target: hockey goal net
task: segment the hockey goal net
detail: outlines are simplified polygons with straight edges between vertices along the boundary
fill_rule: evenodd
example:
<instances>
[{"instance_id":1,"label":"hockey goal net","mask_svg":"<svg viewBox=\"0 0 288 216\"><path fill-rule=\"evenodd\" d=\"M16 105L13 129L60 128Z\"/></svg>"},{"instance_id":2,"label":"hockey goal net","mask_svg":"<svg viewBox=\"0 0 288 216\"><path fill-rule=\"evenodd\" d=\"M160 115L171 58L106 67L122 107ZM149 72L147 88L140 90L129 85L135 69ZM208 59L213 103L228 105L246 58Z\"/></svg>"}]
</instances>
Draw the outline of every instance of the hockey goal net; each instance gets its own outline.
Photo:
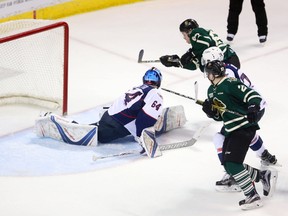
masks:
<instances>
[{"instance_id":1,"label":"hockey goal net","mask_svg":"<svg viewBox=\"0 0 288 216\"><path fill-rule=\"evenodd\" d=\"M68 45L69 29L67 23L58 21L29 19L27 20L21 20L11 21L0 24L0 105L11 104L31 104L47 108L50 111L56 111L64 115L67 114L68 66Z\"/></svg>"}]
</instances>

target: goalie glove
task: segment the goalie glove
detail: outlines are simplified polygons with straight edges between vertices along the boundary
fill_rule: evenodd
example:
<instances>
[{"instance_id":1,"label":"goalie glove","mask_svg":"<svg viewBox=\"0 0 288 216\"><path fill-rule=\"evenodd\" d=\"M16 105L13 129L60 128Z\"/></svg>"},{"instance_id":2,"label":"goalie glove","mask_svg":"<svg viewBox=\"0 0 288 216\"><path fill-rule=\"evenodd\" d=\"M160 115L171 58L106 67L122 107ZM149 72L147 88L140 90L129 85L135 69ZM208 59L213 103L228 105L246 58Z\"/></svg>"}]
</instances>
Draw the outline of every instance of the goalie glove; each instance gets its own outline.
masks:
<instances>
[{"instance_id":1,"label":"goalie glove","mask_svg":"<svg viewBox=\"0 0 288 216\"><path fill-rule=\"evenodd\" d=\"M172 66L176 67L180 67L181 66L180 59L178 55L164 55L166 56L162 56L160 57L160 61L164 66L168 67L172 67Z\"/></svg>"}]
</instances>

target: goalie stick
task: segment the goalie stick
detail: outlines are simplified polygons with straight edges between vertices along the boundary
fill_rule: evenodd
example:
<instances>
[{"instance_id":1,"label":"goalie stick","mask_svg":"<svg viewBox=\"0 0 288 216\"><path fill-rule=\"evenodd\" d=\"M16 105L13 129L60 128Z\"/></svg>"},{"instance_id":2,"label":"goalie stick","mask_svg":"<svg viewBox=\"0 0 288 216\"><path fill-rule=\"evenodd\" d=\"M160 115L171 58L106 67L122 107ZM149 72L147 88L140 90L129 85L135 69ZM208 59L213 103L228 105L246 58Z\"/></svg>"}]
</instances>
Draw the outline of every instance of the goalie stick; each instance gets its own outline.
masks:
<instances>
[{"instance_id":1,"label":"goalie stick","mask_svg":"<svg viewBox=\"0 0 288 216\"><path fill-rule=\"evenodd\" d=\"M211 122L206 122L208 123L203 124L195 133L191 139L174 143L167 144L163 145L159 145L160 150L163 151L174 149L182 148L191 146L195 144L200 136L201 136L202 132L209 126ZM117 153L108 155L100 156L94 155L92 156L92 160L95 161L102 159L125 156L134 156L143 154L143 152L141 151L137 151L133 150L135 151L130 151Z\"/></svg>"},{"instance_id":2,"label":"goalie stick","mask_svg":"<svg viewBox=\"0 0 288 216\"><path fill-rule=\"evenodd\" d=\"M206 122L208 123L205 123L196 131L191 139L174 143L162 145L160 143L159 146L160 150L163 151L180 148L187 147L194 145L197 141L198 139L201 135L204 130L209 126L211 122ZM115 157L128 156L134 156L143 154L143 152L141 151L137 151L133 150L133 151L122 152L108 155L102 156L93 155L92 158L93 161L98 161L96 160L111 158Z\"/></svg>"}]
</instances>

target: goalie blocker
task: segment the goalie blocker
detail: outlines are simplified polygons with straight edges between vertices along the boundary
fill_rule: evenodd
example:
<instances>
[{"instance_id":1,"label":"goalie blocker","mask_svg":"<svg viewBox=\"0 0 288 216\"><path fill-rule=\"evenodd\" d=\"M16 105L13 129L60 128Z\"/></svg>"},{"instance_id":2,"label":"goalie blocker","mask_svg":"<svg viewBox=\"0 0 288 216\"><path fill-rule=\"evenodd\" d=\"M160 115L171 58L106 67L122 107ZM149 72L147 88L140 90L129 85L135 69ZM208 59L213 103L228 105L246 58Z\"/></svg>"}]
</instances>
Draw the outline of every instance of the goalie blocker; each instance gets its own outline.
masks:
<instances>
[{"instance_id":1,"label":"goalie blocker","mask_svg":"<svg viewBox=\"0 0 288 216\"><path fill-rule=\"evenodd\" d=\"M88 125L76 124L71 120L67 119L51 113L46 113L35 120L35 131L38 137L47 137L55 139L69 144L89 146L97 146L98 142L97 140L98 130L97 126L93 125ZM162 154L157 143L155 134L159 135L170 130L183 126L186 122L186 118L183 106L179 105L178 106L174 106L163 109L163 113L159 117L154 127L147 128L142 131L141 136L138 140L139 144L145 149L147 156L151 158L161 156Z\"/></svg>"}]
</instances>

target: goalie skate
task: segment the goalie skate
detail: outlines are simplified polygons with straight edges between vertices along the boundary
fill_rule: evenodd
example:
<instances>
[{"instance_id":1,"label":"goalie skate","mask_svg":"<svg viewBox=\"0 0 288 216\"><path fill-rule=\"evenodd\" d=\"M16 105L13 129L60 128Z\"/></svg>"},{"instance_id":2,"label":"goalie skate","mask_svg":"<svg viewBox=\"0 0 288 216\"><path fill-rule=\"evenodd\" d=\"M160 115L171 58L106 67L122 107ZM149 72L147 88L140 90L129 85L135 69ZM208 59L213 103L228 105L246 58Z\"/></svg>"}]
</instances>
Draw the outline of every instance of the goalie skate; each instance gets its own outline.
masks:
<instances>
[{"instance_id":1,"label":"goalie skate","mask_svg":"<svg viewBox=\"0 0 288 216\"><path fill-rule=\"evenodd\" d=\"M37 136L42 137L47 137L55 139L70 144L76 145L93 146L97 146L97 126L91 125L82 125L73 123L68 119L59 116L54 114L49 113L39 117L35 122L35 132Z\"/></svg>"},{"instance_id":2,"label":"goalie skate","mask_svg":"<svg viewBox=\"0 0 288 216\"><path fill-rule=\"evenodd\" d=\"M157 135L179 127L181 127L185 124L187 120L185 114L184 109L182 105L177 105L179 106L166 107L168 108L163 109L161 116L160 115L154 126L155 132L156 130Z\"/></svg>"},{"instance_id":3,"label":"goalie skate","mask_svg":"<svg viewBox=\"0 0 288 216\"><path fill-rule=\"evenodd\" d=\"M155 133L155 131L153 127L151 127L143 130L140 138L140 142L143 148L144 148L147 155L147 156L151 158L158 157L162 155L162 153L160 149L156 140Z\"/></svg>"}]
</instances>

